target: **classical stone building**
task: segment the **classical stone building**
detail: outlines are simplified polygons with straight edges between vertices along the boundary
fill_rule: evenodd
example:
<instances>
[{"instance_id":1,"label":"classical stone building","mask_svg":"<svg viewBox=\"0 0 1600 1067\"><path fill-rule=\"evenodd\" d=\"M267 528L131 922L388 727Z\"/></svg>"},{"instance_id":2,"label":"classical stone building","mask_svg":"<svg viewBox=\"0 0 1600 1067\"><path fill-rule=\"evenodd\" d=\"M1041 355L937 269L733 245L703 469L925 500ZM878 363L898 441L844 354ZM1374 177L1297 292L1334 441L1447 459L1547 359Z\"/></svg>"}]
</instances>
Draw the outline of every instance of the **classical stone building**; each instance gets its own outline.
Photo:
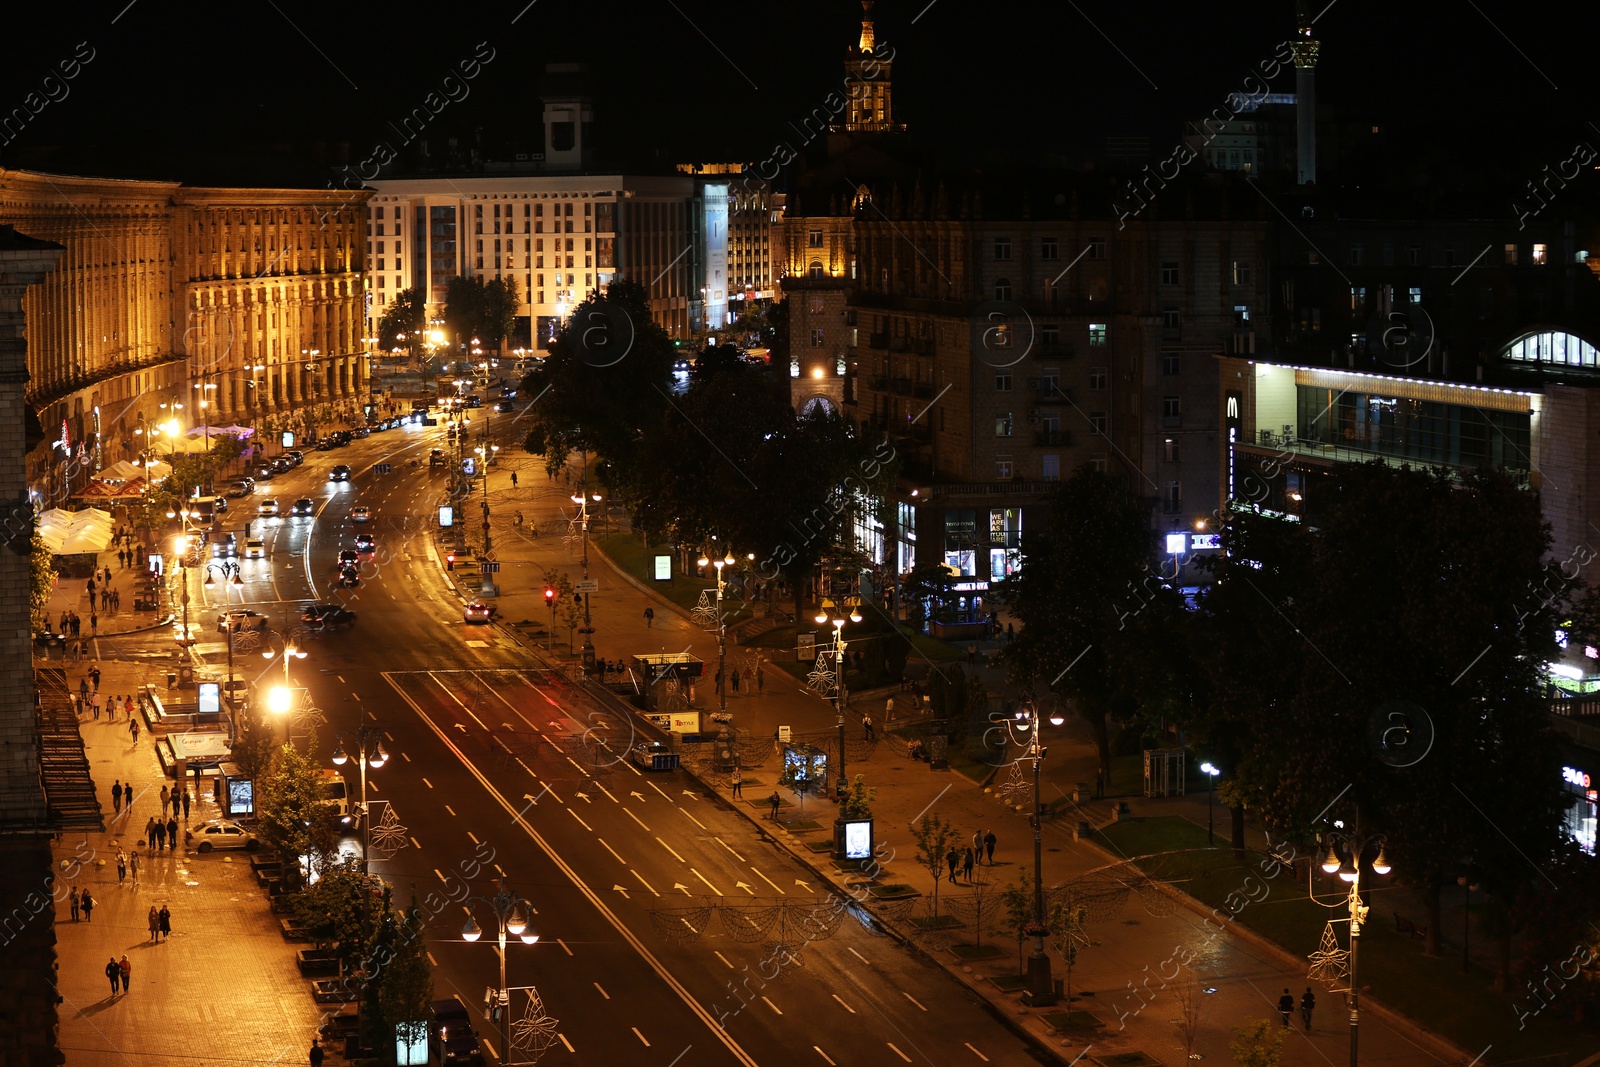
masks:
<instances>
[{"instance_id":1,"label":"classical stone building","mask_svg":"<svg viewBox=\"0 0 1600 1067\"><path fill-rule=\"evenodd\" d=\"M64 247L59 267L24 297L30 332L28 402L43 428L45 441L28 453L27 482L43 503L59 504L101 466L163 447L153 428L177 417L184 432L194 425L240 423L265 429L310 429L314 420L357 414L368 394L362 281L366 190L210 188L168 182L119 180L0 170L0 222Z\"/></svg>"}]
</instances>

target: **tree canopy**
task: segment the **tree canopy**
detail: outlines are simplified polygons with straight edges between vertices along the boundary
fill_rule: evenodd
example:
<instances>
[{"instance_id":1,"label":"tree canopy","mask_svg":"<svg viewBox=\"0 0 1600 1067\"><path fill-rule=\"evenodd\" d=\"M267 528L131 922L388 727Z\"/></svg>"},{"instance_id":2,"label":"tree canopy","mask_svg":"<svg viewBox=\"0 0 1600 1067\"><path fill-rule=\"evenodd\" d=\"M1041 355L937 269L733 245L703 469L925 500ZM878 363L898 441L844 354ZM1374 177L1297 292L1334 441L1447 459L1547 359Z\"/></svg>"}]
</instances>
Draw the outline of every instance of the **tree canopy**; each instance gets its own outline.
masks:
<instances>
[{"instance_id":1,"label":"tree canopy","mask_svg":"<svg viewBox=\"0 0 1600 1067\"><path fill-rule=\"evenodd\" d=\"M447 284L444 318L447 327L462 341L476 337L486 345L495 345L511 334L519 301L513 283L498 278L485 281L482 277L457 275L450 278Z\"/></svg>"},{"instance_id":2,"label":"tree canopy","mask_svg":"<svg viewBox=\"0 0 1600 1067\"><path fill-rule=\"evenodd\" d=\"M387 352L403 345L415 355L420 351L421 339L420 334L425 323L426 300L420 287L411 287L397 293L384 312L378 324L378 346L381 351Z\"/></svg>"}]
</instances>

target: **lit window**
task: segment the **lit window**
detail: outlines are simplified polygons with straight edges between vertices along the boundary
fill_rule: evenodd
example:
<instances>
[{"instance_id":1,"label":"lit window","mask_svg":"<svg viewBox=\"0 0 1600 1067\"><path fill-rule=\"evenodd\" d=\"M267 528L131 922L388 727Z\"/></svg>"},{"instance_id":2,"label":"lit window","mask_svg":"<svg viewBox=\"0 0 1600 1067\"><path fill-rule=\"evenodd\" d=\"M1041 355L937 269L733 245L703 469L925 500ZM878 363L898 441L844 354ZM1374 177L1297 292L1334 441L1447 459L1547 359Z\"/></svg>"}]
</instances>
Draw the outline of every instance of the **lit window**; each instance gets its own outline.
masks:
<instances>
[{"instance_id":1,"label":"lit window","mask_svg":"<svg viewBox=\"0 0 1600 1067\"><path fill-rule=\"evenodd\" d=\"M1009 411L995 415L995 437L1013 437L1014 425L1013 414Z\"/></svg>"},{"instance_id":2,"label":"lit window","mask_svg":"<svg viewBox=\"0 0 1600 1067\"><path fill-rule=\"evenodd\" d=\"M821 327L812 330L811 346L820 348L825 346L824 330Z\"/></svg>"},{"instance_id":3,"label":"lit window","mask_svg":"<svg viewBox=\"0 0 1600 1067\"><path fill-rule=\"evenodd\" d=\"M1164 462L1174 463L1179 462L1179 449L1177 439L1169 438L1164 439L1163 456Z\"/></svg>"},{"instance_id":4,"label":"lit window","mask_svg":"<svg viewBox=\"0 0 1600 1067\"><path fill-rule=\"evenodd\" d=\"M1547 245L1540 243L1534 243L1532 249L1531 262L1535 265L1545 265L1547 262Z\"/></svg>"},{"instance_id":5,"label":"lit window","mask_svg":"<svg viewBox=\"0 0 1600 1067\"><path fill-rule=\"evenodd\" d=\"M1092 346L1105 346L1107 339L1107 334L1108 328L1106 324L1100 323L1091 323L1089 326L1089 344Z\"/></svg>"},{"instance_id":6,"label":"lit window","mask_svg":"<svg viewBox=\"0 0 1600 1067\"><path fill-rule=\"evenodd\" d=\"M823 231L819 229L808 231L808 247L815 248L823 248Z\"/></svg>"},{"instance_id":7,"label":"lit window","mask_svg":"<svg viewBox=\"0 0 1600 1067\"><path fill-rule=\"evenodd\" d=\"M1507 266L1516 266L1518 257L1518 246L1514 243L1509 243L1504 245L1503 251L1504 257L1504 264Z\"/></svg>"}]
</instances>

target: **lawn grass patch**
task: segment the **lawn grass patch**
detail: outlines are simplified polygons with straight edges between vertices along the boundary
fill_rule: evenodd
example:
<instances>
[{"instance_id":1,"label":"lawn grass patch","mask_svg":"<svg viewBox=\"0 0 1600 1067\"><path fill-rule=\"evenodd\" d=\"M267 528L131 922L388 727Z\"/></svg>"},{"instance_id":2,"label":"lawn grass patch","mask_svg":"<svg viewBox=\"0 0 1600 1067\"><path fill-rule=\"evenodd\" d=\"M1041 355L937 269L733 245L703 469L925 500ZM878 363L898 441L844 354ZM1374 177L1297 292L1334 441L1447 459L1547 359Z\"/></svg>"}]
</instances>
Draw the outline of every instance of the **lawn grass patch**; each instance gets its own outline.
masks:
<instances>
[{"instance_id":1,"label":"lawn grass patch","mask_svg":"<svg viewBox=\"0 0 1600 1067\"><path fill-rule=\"evenodd\" d=\"M950 946L950 951L959 959L965 961L974 961L995 958L1006 954L993 945L961 945Z\"/></svg>"}]
</instances>

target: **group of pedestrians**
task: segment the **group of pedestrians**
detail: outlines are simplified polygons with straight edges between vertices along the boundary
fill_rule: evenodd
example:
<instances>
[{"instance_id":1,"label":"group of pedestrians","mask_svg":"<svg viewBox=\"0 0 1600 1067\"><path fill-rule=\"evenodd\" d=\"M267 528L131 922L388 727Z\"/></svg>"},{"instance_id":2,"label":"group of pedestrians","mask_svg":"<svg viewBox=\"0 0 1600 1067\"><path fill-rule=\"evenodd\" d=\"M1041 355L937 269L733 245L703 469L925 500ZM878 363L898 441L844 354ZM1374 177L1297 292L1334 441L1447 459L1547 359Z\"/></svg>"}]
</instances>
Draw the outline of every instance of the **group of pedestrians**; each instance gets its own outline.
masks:
<instances>
[{"instance_id":1,"label":"group of pedestrians","mask_svg":"<svg viewBox=\"0 0 1600 1067\"><path fill-rule=\"evenodd\" d=\"M958 881L958 869L968 883L972 882L976 866L982 864L986 854L989 867L994 865L994 853L998 838L993 832L980 829L973 836L971 845L963 849L953 846L948 849L945 858L948 869L948 879L952 884Z\"/></svg>"},{"instance_id":2,"label":"group of pedestrians","mask_svg":"<svg viewBox=\"0 0 1600 1067\"><path fill-rule=\"evenodd\" d=\"M120 992L128 993L131 975L131 963L127 955L122 954L120 961L115 957L111 957L105 968L105 973L111 983L111 996L118 996L120 982Z\"/></svg>"},{"instance_id":3,"label":"group of pedestrians","mask_svg":"<svg viewBox=\"0 0 1600 1067\"><path fill-rule=\"evenodd\" d=\"M150 933L150 940L156 942L164 942L171 934L171 914L169 909L164 903L158 910L154 905L150 907L147 920Z\"/></svg>"},{"instance_id":4,"label":"group of pedestrians","mask_svg":"<svg viewBox=\"0 0 1600 1067\"><path fill-rule=\"evenodd\" d=\"M152 816L147 822L144 841L149 842L150 847L156 851L166 851L168 847L176 851L179 827L175 815L164 820Z\"/></svg>"},{"instance_id":5,"label":"group of pedestrians","mask_svg":"<svg viewBox=\"0 0 1600 1067\"><path fill-rule=\"evenodd\" d=\"M1308 986L1300 999L1299 1005L1304 1028L1309 1033L1311 1029L1311 1020L1315 1005L1315 998L1312 988ZM1278 1009L1282 1018L1283 1028L1289 1028L1291 1016L1295 1007L1295 998L1286 986L1278 1002Z\"/></svg>"}]
</instances>

